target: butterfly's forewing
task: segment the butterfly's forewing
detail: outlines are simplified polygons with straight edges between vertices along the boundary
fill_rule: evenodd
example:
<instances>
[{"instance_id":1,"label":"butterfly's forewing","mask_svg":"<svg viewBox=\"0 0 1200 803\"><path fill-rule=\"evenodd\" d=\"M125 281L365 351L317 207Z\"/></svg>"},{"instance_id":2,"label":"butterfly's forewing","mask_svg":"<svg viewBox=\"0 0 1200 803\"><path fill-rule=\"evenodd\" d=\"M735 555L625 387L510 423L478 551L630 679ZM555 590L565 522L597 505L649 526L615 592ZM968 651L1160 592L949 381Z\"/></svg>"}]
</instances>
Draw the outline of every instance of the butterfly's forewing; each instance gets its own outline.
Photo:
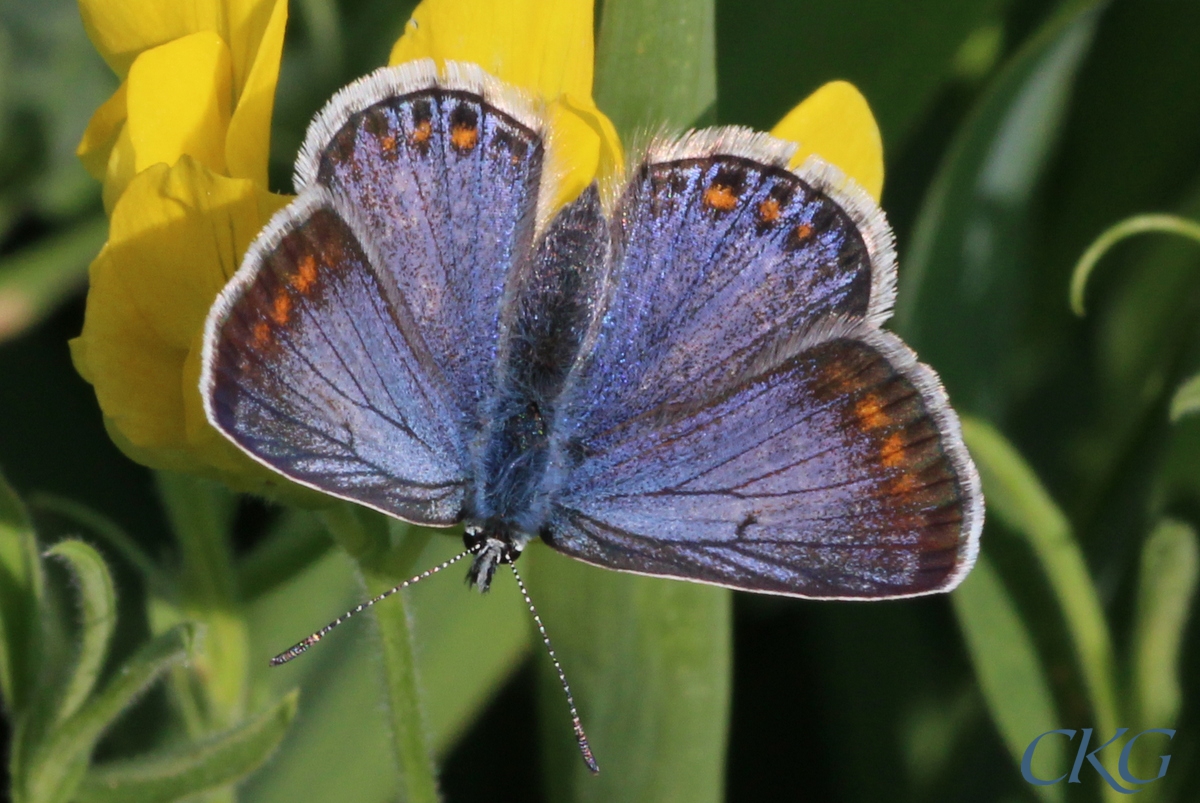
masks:
<instances>
[{"instance_id":1,"label":"butterfly's forewing","mask_svg":"<svg viewBox=\"0 0 1200 803\"><path fill-rule=\"evenodd\" d=\"M832 174L810 170L790 179L765 152L758 162L747 157L751 145L732 155L713 153L644 166L622 203L609 301L592 351L569 381L560 430L567 470L545 538L559 551L608 567L798 596L853 598L908 597L956 585L973 560L983 513L977 477L939 381L897 338L876 328L890 309L892 280L890 235L880 213L859 196L838 192Z\"/></svg>"},{"instance_id":2,"label":"butterfly's forewing","mask_svg":"<svg viewBox=\"0 0 1200 803\"><path fill-rule=\"evenodd\" d=\"M436 362L444 390L461 413L464 433L478 429L480 404L491 392L496 359L501 301L514 267L528 256L534 232L543 156L540 119L529 102L515 89L501 84L472 65L448 63L445 77L439 77L432 62L417 62L375 73L366 89L353 86L339 93L314 122L297 163L297 187L323 186L355 210L372 239L388 298L406 306Z\"/></svg>"},{"instance_id":3,"label":"butterfly's forewing","mask_svg":"<svg viewBox=\"0 0 1200 803\"><path fill-rule=\"evenodd\" d=\"M210 421L253 457L301 483L424 524L450 524L460 516L470 475L469 451L483 398L493 383L500 301L512 262L526 251L532 234L541 161L541 141L533 115L521 122L511 114L512 98L477 71L452 69L440 79L429 62L380 71L339 93L313 125L297 168L300 196L277 216L251 247L239 271L209 315L201 389Z\"/></svg>"},{"instance_id":4,"label":"butterfly's forewing","mask_svg":"<svg viewBox=\"0 0 1200 803\"><path fill-rule=\"evenodd\" d=\"M572 401L585 433L599 432L628 415L641 413L659 404L705 399L777 345L821 317L834 313L881 322L890 312L894 291L894 258L890 231L868 212L870 199L853 196L854 203L838 204L822 189L823 173L814 170L804 179L785 169L790 145L739 129L712 129L654 147L617 204L611 297L606 308L593 359L581 366L578 383L588 389Z\"/></svg>"}]
</instances>

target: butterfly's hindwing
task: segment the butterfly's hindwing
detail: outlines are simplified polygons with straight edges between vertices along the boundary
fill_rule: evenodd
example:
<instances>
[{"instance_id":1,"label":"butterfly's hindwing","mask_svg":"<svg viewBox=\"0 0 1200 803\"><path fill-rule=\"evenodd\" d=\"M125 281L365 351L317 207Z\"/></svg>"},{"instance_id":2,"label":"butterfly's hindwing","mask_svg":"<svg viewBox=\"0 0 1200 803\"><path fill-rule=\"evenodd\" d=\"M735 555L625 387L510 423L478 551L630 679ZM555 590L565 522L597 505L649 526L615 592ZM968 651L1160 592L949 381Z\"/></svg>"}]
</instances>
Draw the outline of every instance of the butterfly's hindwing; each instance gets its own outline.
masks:
<instances>
[{"instance_id":1,"label":"butterfly's hindwing","mask_svg":"<svg viewBox=\"0 0 1200 803\"><path fill-rule=\"evenodd\" d=\"M206 401L214 424L252 456L301 483L361 502L413 521L447 523L454 521L461 506L465 474L454 434L446 425L455 418L425 370L430 358L412 324L388 302L367 250L332 198L312 190L290 205L252 248L245 267L224 294L210 327L205 384Z\"/></svg>"},{"instance_id":2,"label":"butterfly's hindwing","mask_svg":"<svg viewBox=\"0 0 1200 803\"><path fill-rule=\"evenodd\" d=\"M607 567L716 583L744 589L813 597L877 598L929 593L955 585L973 561L982 514L977 478L938 380L897 338L861 323L837 321L817 329L812 343L776 367L701 405L668 405L631 419L586 444L590 454L578 464L559 499L549 542L560 551Z\"/></svg>"}]
</instances>

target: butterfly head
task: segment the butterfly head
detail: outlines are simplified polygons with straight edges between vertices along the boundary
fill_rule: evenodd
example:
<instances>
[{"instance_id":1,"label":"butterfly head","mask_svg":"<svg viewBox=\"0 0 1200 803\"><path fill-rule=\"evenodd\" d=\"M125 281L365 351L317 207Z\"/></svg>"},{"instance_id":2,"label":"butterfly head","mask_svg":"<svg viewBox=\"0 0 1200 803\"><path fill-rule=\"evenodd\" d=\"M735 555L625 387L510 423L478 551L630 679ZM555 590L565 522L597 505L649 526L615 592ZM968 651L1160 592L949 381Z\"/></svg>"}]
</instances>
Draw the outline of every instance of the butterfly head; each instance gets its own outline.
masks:
<instances>
[{"instance_id":1,"label":"butterfly head","mask_svg":"<svg viewBox=\"0 0 1200 803\"><path fill-rule=\"evenodd\" d=\"M482 593L488 591L497 565L513 563L520 555L529 538L513 529L510 525L495 519L489 519L484 521L468 521L464 531L464 545L469 552L474 555L474 560L468 571L467 578L468 584L479 588Z\"/></svg>"}]
</instances>

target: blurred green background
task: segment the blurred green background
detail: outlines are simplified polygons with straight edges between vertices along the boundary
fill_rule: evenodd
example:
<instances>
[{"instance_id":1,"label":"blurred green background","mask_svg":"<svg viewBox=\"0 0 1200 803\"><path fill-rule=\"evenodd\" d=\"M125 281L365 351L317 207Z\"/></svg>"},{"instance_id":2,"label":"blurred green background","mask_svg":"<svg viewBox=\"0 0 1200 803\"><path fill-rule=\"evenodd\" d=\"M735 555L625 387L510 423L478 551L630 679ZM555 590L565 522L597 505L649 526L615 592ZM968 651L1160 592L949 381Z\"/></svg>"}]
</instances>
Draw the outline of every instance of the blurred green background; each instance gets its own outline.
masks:
<instances>
[{"instance_id":1,"label":"blurred green background","mask_svg":"<svg viewBox=\"0 0 1200 803\"><path fill-rule=\"evenodd\" d=\"M1200 4L1194 0L849 0L609 0L598 9L597 99L626 135L649 123L739 123L765 129L825 80L850 79L867 96L882 129L887 167L883 203L899 239L901 283L895 328L944 379L982 473L989 508L981 565L951 596L875 604L820 603L740 594L731 596L666 581L630 580L531 549L527 579L565 664L604 772L589 779L575 753L564 704L517 592L507 577L484 599L442 576L412 591L393 625L411 629L423 747L434 754L445 800L559 800L1088 801L1121 797L1085 764L1078 784L1032 787L1017 766L1023 747L1044 730L1095 728L1095 748L1117 729L1178 728L1175 739L1139 743L1134 774L1151 778L1160 752L1173 754L1166 777L1143 788L1141 800L1199 800L1200 626L1189 611L1196 583L1200 490L1200 388L1179 392L1200 369L1200 244L1172 235L1145 235L1119 244L1098 264L1082 317L1067 305L1073 265L1101 232L1130 215L1157 211L1200 220ZM73 157L88 118L117 84L86 38L72 0L4 0L0 7L0 465L25 507L0 493L0 568L36 530L40 550L73 535L93 546L45 562L46 655L68 667L74 647L105 628L76 613L80 598L116 615L111 647L93 671L104 690L172 632L180 642L161 655L183 656L190 636L179 620L236 630L247 653L206 674L157 658L167 680L112 714L72 800L219 800L421 800L420 768L399 772L380 652L378 626L362 616L293 665L268 672L265 661L363 596L363 576L325 529L358 528L399 555L366 585L444 560L460 543L360 517L283 511L186 477L157 476L125 458L107 438L92 390L73 371L65 342L80 332L87 266L106 236L99 189ZM273 121L272 190L290 191L290 167L309 117L340 86L382 64L414 4L392 0L293 0ZM1068 772L1078 739L1058 754L1048 739L1033 766L1043 778ZM219 570L228 586L220 606L183 592ZM223 719L205 708L221 682L235 685L243 701ZM17 579L0 575L0 603L11 640ZM15 705L8 700L4 773L24 772L11 754ZM1100 754L1115 777L1117 750ZM116 595L103 589L106 563Z\"/></svg>"}]
</instances>

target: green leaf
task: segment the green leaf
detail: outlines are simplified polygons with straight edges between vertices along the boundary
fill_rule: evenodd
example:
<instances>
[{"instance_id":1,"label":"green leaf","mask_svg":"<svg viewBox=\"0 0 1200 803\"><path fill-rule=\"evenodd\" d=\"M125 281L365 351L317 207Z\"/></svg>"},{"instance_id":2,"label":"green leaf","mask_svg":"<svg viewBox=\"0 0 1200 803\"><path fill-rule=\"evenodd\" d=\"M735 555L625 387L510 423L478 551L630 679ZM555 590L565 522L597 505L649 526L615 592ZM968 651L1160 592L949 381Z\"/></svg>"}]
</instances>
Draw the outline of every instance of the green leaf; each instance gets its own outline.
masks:
<instances>
[{"instance_id":1,"label":"green leaf","mask_svg":"<svg viewBox=\"0 0 1200 803\"><path fill-rule=\"evenodd\" d=\"M922 205L909 249L902 262L895 327L923 358L938 369L957 406L994 417L1003 412L1014 385L1013 374L1030 371L1028 356L1014 348L1020 329L1014 325L1033 277L1030 269L1031 203L1054 144L1079 65L1091 40L1103 2L1071 2L1029 39L999 74L957 134Z\"/></svg>"},{"instance_id":2,"label":"green leaf","mask_svg":"<svg viewBox=\"0 0 1200 803\"><path fill-rule=\"evenodd\" d=\"M466 570L461 563L450 571L450 576L424 582L404 592L411 618L412 632L417 648L418 676L421 680L422 698L435 755L445 755L502 684L520 664L533 645L528 612L513 582L499 574L492 592L484 596L463 587L462 578ZM460 537L433 536L428 547L413 563L414 570L435 566L462 550Z\"/></svg>"},{"instance_id":3,"label":"green leaf","mask_svg":"<svg viewBox=\"0 0 1200 803\"><path fill-rule=\"evenodd\" d=\"M1095 718L1095 726L1100 732L1113 733L1120 724L1115 685L1115 665L1110 635L1098 594L1068 521L1015 448L991 425L966 417L963 421L964 437L978 467L989 512L1025 539L1032 548L1049 582L1069 632Z\"/></svg>"},{"instance_id":4,"label":"green leaf","mask_svg":"<svg viewBox=\"0 0 1200 803\"><path fill-rule=\"evenodd\" d=\"M1070 306L1077 315L1084 316L1084 293L1089 278L1099 260L1118 243L1137 234L1150 233L1168 233L1186 237L1200 244L1200 223L1174 215L1158 214L1144 214L1125 219L1105 230L1088 248L1076 264L1072 275L1070 291Z\"/></svg>"},{"instance_id":5,"label":"green leaf","mask_svg":"<svg viewBox=\"0 0 1200 803\"><path fill-rule=\"evenodd\" d=\"M186 625L180 625L157 637L144 646L117 671L101 692L90 698L77 712L49 734L44 741L32 751L20 796L14 798L20 803L61 803L71 798L82 778L92 751L103 733L123 711L163 673L186 659L194 641L194 627Z\"/></svg>"},{"instance_id":6,"label":"green leaf","mask_svg":"<svg viewBox=\"0 0 1200 803\"><path fill-rule=\"evenodd\" d=\"M155 475L161 500L182 553L182 575L185 598L215 608L228 607L236 597L236 580L233 573L228 533L234 510L235 498L227 489L213 481L168 471L158 471Z\"/></svg>"},{"instance_id":7,"label":"green leaf","mask_svg":"<svg viewBox=\"0 0 1200 803\"><path fill-rule=\"evenodd\" d=\"M1195 530L1184 522L1165 520L1156 527L1143 548L1131 654L1134 684L1142 727L1170 728L1175 726L1182 700L1179 672L1183 639L1200 572L1200 547Z\"/></svg>"},{"instance_id":8,"label":"green leaf","mask_svg":"<svg viewBox=\"0 0 1200 803\"><path fill-rule=\"evenodd\" d=\"M93 547L79 540L65 540L51 547L46 554L64 559L76 581L82 615L78 651L71 671L57 704L56 719L61 722L75 713L91 693L103 667L117 618L115 593L112 578L102 557Z\"/></svg>"},{"instance_id":9,"label":"green leaf","mask_svg":"<svg viewBox=\"0 0 1200 803\"><path fill-rule=\"evenodd\" d=\"M1174 423L1186 416L1200 412L1200 373L1183 382L1176 390L1171 401L1169 415L1170 420Z\"/></svg>"},{"instance_id":10,"label":"green leaf","mask_svg":"<svg viewBox=\"0 0 1200 803\"><path fill-rule=\"evenodd\" d=\"M47 493L38 493L31 496L30 505L36 510L53 513L87 529L100 538L134 567L152 587L161 591L166 589L169 583L167 576L146 553L116 522L87 506L70 499Z\"/></svg>"},{"instance_id":11,"label":"green leaf","mask_svg":"<svg viewBox=\"0 0 1200 803\"><path fill-rule=\"evenodd\" d=\"M718 44L721 120L768 130L799 101L828 80L843 79L854 83L868 100L882 131L886 153L892 153L905 140L948 77L957 53L974 30L996 31L996 26L986 24L1010 3L982 0L815 0L800 4L786 0L760 0L718 3Z\"/></svg>"},{"instance_id":12,"label":"green leaf","mask_svg":"<svg viewBox=\"0 0 1200 803\"><path fill-rule=\"evenodd\" d=\"M541 614L572 689L600 774L592 777L578 753L559 679L547 657L540 657L540 717L549 779L548 799L558 801L640 801L701 803L723 799L731 652L730 591L681 581L641 577L592 567L535 544L526 551L530 593Z\"/></svg>"},{"instance_id":13,"label":"green leaf","mask_svg":"<svg viewBox=\"0 0 1200 803\"><path fill-rule=\"evenodd\" d=\"M34 531L25 507L0 473L0 694L7 710L19 715L30 701L39 670L41 605L43 593L43 580Z\"/></svg>"},{"instance_id":14,"label":"green leaf","mask_svg":"<svg viewBox=\"0 0 1200 803\"><path fill-rule=\"evenodd\" d=\"M598 106L610 117L625 142L633 135L665 124L680 127L692 125L716 103L715 14L713 0L605 0L602 8L600 30L597 45L594 95Z\"/></svg>"},{"instance_id":15,"label":"green leaf","mask_svg":"<svg viewBox=\"0 0 1200 803\"><path fill-rule=\"evenodd\" d=\"M298 692L293 691L268 709L245 720L233 729L187 747L126 761L98 766L88 772L75 798L78 803L167 803L234 783L261 766L276 749L286 733L297 711Z\"/></svg>"},{"instance_id":16,"label":"green leaf","mask_svg":"<svg viewBox=\"0 0 1200 803\"><path fill-rule=\"evenodd\" d=\"M1020 613L991 562L984 553L962 585L952 593L951 599L982 692L999 732L1016 763L1020 764L1027 745L1038 735L1061 726L1046 672L1031 635L1021 618ZM1047 767L1058 768L1064 764L1062 742L1048 739L1039 749L1037 759ZM1061 801L1064 795L1060 786L1040 786L1035 789L1045 801ZM1038 766L1034 772L1040 777L1055 777Z\"/></svg>"},{"instance_id":17,"label":"green leaf","mask_svg":"<svg viewBox=\"0 0 1200 803\"><path fill-rule=\"evenodd\" d=\"M413 803L436 803L438 799L435 770L420 693L407 610L401 594L374 610L381 647L386 695L395 756L400 774L403 800ZM395 575L381 576L366 574L365 581L369 595L376 595L406 579Z\"/></svg>"},{"instance_id":18,"label":"green leaf","mask_svg":"<svg viewBox=\"0 0 1200 803\"><path fill-rule=\"evenodd\" d=\"M16 336L41 320L70 295L80 289L85 283L89 264L99 251L107 236L108 222L102 214L60 234L44 238L34 245L0 259L0 342Z\"/></svg>"}]
</instances>

